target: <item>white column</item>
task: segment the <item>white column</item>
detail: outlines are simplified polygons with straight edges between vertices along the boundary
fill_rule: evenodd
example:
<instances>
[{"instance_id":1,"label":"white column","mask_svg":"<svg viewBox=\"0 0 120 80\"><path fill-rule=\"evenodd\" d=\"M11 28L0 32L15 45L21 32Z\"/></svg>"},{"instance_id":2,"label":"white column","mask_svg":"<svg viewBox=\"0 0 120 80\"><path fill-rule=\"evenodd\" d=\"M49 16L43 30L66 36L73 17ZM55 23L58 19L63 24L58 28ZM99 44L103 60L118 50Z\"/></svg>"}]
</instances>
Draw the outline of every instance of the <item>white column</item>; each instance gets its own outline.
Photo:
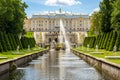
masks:
<instances>
[{"instance_id":1,"label":"white column","mask_svg":"<svg viewBox=\"0 0 120 80\"><path fill-rule=\"evenodd\" d=\"M82 20L82 25L83 27L82 28L84 29L84 20Z\"/></svg>"},{"instance_id":2,"label":"white column","mask_svg":"<svg viewBox=\"0 0 120 80\"><path fill-rule=\"evenodd\" d=\"M74 20L72 20L72 28L74 28Z\"/></svg>"},{"instance_id":3,"label":"white column","mask_svg":"<svg viewBox=\"0 0 120 80\"><path fill-rule=\"evenodd\" d=\"M77 19L76 21L76 30L77 28Z\"/></svg>"}]
</instances>

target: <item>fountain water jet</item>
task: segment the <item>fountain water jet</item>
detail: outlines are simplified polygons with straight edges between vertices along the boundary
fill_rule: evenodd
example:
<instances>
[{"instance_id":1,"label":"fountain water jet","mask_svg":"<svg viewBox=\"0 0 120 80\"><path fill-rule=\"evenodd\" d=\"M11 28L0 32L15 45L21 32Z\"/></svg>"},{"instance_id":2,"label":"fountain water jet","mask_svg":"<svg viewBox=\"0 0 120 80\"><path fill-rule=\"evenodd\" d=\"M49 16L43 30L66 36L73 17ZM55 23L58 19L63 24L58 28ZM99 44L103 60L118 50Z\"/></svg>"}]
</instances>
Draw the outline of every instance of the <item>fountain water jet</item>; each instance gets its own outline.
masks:
<instances>
[{"instance_id":1,"label":"fountain water jet","mask_svg":"<svg viewBox=\"0 0 120 80\"><path fill-rule=\"evenodd\" d=\"M87 44L87 51L89 51L89 44Z\"/></svg>"},{"instance_id":2,"label":"fountain water jet","mask_svg":"<svg viewBox=\"0 0 120 80\"><path fill-rule=\"evenodd\" d=\"M28 51L30 51L30 45L28 45Z\"/></svg>"},{"instance_id":3,"label":"fountain water jet","mask_svg":"<svg viewBox=\"0 0 120 80\"><path fill-rule=\"evenodd\" d=\"M98 45L96 45L96 52L98 52Z\"/></svg>"},{"instance_id":4,"label":"fountain water jet","mask_svg":"<svg viewBox=\"0 0 120 80\"><path fill-rule=\"evenodd\" d=\"M60 19L60 43L64 42L63 41L63 37L65 41L66 52L69 53L70 53L70 45L68 40L67 39L65 30L62 19Z\"/></svg>"},{"instance_id":5,"label":"fountain water jet","mask_svg":"<svg viewBox=\"0 0 120 80\"><path fill-rule=\"evenodd\" d=\"M76 32L78 41L78 46L80 43L80 36L79 32Z\"/></svg>"},{"instance_id":6,"label":"fountain water jet","mask_svg":"<svg viewBox=\"0 0 120 80\"><path fill-rule=\"evenodd\" d=\"M43 31L42 33L42 41L43 43L45 39L45 35Z\"/></svg>"},{"instance_id":7,"label":"fountain water jet","mask_svg":"<svg viewBox=\"0 0 120 80\"><path fill-rule=\"evenodd\" d=\"M16 51L17 49L17 53L19 53L19 50L20 48L18 44Z\"/></svg>"},{"instance_id":8,"label":"fountain water jet","mask_svg":"<svg viewBox=\"0 0 120 80\"><path fill-rule=\"evenodd\" d=\"M116 44L113 48L113 52L116 52L117 50Z\"/></svg>"},{"instance_id":9,"label":"fountain water jet","mask_svg":"<svg viewBox=\"0 0 120 80\"><path fill-rule=\"evenodd\" d=\"M54 51L54 49L56 45L56 44L55 40L53 40L50 45L50 51Z\"/></svg>"},{"instance_id":10,"label":"fountain water jet","mask_svg":"<svg viewBox=\"0 0 120 80\"><path fill-rule=\"evenodd\" d=\"M35 40L37 40L37 32L35 30L34 35Z\"/></svg>"}]
</instances>

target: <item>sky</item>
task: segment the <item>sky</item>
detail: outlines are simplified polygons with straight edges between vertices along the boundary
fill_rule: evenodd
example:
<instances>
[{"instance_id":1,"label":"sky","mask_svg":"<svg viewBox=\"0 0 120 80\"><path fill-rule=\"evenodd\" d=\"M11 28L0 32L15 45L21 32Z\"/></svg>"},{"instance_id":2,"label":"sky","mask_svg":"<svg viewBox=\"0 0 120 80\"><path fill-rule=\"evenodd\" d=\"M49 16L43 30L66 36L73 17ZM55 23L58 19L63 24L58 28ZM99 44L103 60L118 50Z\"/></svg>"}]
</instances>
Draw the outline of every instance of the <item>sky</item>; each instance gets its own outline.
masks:
<instances>
[{"instance_id":1,"label":"sky","mask_svg":"<svg viewBox=\"0 0 120 80\"><path fill-rule=\"evenodd\" d=\"M26 10L27 16L30 17L32 16L32 14L43 12L48 11L53 11L51 12L58 11L61 7L62 11L68 12L67 11L69 12L80 13L90 14L94 11L98 11L99 9L99 4L101 0L22 0L24 3L25 1L28 6L28 8Z\"/></svg>"}]
</instances>

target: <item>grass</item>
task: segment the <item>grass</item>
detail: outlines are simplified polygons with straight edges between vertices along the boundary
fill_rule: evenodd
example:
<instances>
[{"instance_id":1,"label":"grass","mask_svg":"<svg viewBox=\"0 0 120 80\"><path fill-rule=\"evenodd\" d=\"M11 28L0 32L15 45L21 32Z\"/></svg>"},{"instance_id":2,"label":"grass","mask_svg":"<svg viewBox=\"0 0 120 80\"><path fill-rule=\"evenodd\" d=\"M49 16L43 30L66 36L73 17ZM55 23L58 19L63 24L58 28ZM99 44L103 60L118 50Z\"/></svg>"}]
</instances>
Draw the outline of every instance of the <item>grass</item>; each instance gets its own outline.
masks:
<instances>
[{"instance_id":1,"label":"grass","mask_svg":"<svg viewBox=\"0 0 120 80\"><path fill-rule=\"evenodd\" d=\"M118 64L120 65L120 59L108 59L104 57L107 56L120 56L120 51L116 52L111 51L107 51L103 49L99 49L98 52L103 52L103 54L93 54L90 52L96 52L96 49L91 48L90 47L88 52L86 47L76 47L78 48L73 48L73 49L83 53L86 54L88 54L94 57L101 58L108 61L113 63Z\"/></svg>"},{"instance_id":2,"label":"grass","mask_svg":"<svg viewBox=\"0 0 120 80\"><path fill-rule=\"evenodd\" d=\"M31 38L33 38L34 34L34 32L26 32L25 36Z\"/></svg>"},{"instance_id":3,"label":"grass","mask_svg":"<svg viewBox=\"0 0 120 80\"><path fill-rule=\"evenodd\" d=\"M37 48L31 48L30 51L26 50L28 49L20 50L18 54L17 51L12 51L4 52L0 53L0 57L8 57L5 59L0 59L0 63L13 59L21 57L26 55L31 54L45 50L47 50L39 47L35 47Z\"/></svg>"}]
</instances>

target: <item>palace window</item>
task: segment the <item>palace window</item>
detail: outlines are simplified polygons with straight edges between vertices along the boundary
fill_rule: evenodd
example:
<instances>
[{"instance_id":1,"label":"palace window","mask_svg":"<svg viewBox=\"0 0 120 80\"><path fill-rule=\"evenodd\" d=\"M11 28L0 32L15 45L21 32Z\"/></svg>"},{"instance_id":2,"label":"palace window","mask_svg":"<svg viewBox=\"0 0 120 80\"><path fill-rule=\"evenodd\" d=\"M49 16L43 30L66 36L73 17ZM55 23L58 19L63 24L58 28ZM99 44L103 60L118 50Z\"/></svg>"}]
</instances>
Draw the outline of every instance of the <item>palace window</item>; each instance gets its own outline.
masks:
<instances>
[{"instance_id":1,"label":"palace window","mask_svg":"<svg viewBox=\"0 0 120 80\"><path fill-rule=\"evenodd\" d=\"M82 24L79 25L82 26Z\"/></svg>"},{"instance_id":2,"label":"palace window","mask_svg":"<svg viewBox=\"0 0 120 80\"><path fill-rule=\"evenodd\" d=\"M65 22L68 23L68 21Z\"/></svg>"}]
</instances>

